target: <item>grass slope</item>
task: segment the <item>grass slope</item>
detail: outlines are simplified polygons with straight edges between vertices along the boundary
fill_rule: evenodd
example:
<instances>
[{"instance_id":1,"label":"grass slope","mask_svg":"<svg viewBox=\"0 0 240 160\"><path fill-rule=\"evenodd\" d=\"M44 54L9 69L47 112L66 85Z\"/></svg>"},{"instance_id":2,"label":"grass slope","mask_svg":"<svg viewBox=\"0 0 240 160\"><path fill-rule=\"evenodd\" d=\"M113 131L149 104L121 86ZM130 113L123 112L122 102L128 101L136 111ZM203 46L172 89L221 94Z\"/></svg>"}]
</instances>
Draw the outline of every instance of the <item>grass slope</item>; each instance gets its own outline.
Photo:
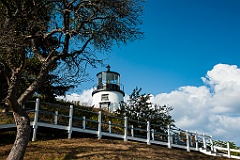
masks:
<instances>
[{"instance_id":1,"label":"grass slope","mask_svg":"<svg viewBox=\"0 0 240 160\"><path fill-rule=\"evenodd\" d=\"M132 142L125 142L121 140L99 139L93 138L75 138L71 139L60 139L40 141L33 142L29 142L25 156L24 160L72 160L76 159L87 160L91 159L94 160L103 160L107 159L120 160L144 160L148 159L159 160L219 160L227 159L229 158L207 156L197 152L187 152L186 150L174 149L169 149L164 146L152 145L148 145L144 143ZM7 156L13 144L5 143L0 143L0 159L6 159Z\"/></svg>"}]
</instances>

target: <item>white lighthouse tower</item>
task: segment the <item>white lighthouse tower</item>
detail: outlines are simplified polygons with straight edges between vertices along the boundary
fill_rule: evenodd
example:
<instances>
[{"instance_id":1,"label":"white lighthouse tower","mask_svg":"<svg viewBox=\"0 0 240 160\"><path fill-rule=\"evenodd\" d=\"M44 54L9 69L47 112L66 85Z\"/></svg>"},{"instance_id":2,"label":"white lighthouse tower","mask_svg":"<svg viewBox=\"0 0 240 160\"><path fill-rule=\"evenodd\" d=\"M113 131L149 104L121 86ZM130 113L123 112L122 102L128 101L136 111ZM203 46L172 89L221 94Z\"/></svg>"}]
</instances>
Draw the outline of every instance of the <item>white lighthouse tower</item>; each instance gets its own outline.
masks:
<instances>
[{"instance_id":1,"label":"white lighthouse tower","mask_svg":"<svg viewBox=\"0 0 240 160\"><path fill-rule=\"evenodd\" d=\"M92 93L93 100L92 101L92 106L93 104L95 108L99 108L107 110L111 112L115 111L120 107L119 104L119 103L123 101L123 97L125 96L124 89L124 88L120 83L120 74L116 72L110 71L110 67L109 65L105 68L107 68L107 71L99 72L97 75L98 82L97 83Z\"/></svg>"}]
</instances>

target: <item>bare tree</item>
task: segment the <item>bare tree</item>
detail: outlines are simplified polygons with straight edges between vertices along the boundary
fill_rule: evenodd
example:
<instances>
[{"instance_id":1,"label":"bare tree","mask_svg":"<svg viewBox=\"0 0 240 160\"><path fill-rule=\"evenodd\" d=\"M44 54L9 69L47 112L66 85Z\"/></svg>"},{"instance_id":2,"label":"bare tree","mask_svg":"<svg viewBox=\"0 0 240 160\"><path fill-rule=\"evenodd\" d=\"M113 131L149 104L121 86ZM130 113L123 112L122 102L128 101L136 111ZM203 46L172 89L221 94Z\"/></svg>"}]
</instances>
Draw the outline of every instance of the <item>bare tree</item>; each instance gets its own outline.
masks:
<instances>
[{"instance_id":1,"label":"bare tree","mask_svg":"<svg viewBox=\"0 0 240 160\"><path fill-rule=\"evenodd\" d=\"M140 19L143 12L142 7L142 0L20 0L0 0L0 53L0 72L1 76L5 76L7 81L8 87L7 95L5 99L13 111L14 118L17 126L17 135L12 149L9 154L8 159L23 159L30 135L30 121L28 115L21 107L40 87L49 71L52 66L58 64L58 67L65 67L69 68L74 75L79 75L84 69L85 64L89 64L95 66L98 61L97 54L100 51L109 51L113 45L121 45L135 40L141 38L143 33L139 30L138 26L141 22ZM16 94L19 86L19 81L26 67L26 59L36 57L41 64L39 72L32 83L19 95Z\"/></svg>"}]
</instances>

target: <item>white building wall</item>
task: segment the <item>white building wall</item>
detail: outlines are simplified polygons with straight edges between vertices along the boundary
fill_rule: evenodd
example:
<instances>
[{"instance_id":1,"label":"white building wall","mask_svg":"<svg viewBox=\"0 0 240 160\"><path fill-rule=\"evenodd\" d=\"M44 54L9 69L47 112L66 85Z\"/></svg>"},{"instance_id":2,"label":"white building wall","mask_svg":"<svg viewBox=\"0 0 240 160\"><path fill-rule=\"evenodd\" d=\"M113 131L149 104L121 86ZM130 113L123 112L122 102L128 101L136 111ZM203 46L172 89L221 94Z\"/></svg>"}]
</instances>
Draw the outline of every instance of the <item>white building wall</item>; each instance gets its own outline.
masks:
<instances>
[{"instance_id":1,"label":"white building wall","mask_svg":"<svg viewBox=\"0 0 240 160\"><path fill-rule=\"evenodd\" d=\"M93 104L94 106L94 108L100 108L100 103L110 103L109 110L109 111L113 112L111 111L116 111L119 107L119 103L123 101L123 94L119 92L115 91L102 91L95 93L93 96L92 106ZM103 94L108 95L108 100L102 100L102 95L105 95Z\"/></svg>"}]
</instances>

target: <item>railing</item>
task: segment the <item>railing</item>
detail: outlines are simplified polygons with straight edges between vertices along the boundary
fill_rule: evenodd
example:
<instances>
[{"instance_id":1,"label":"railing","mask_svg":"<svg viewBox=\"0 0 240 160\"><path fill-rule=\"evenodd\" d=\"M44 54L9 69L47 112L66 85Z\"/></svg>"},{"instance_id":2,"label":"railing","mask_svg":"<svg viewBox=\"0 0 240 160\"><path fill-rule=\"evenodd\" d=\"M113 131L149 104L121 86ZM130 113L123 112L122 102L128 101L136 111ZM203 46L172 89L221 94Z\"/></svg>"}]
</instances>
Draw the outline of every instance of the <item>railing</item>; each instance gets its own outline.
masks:
<instances>
[{"instance_id":1,"label":"railing","mask_svg":"<svg viewBox=\"0 0 240 160\"><path fill-rule=\"evenodd\" d=\"M231 149L230 146L229 142L227 142L227 148L219 147L220 146L215 146L213 147L215 152L216 153L217 153L222 156L231 158L240 159L240 156L237 156L230 154L234 152L235 153L240 153L240 150L238 149L239 150L235 149Z\"/></svg>"},{"instance_id":2,"label":"railing","mask_svg":"<svg viewBox=\"0 0 240 160\"><path fill-rule=\"evenodd\" d=\"M114 90L123 91L124 93L124 86L121 84L117 84L107 83L103 83L101 84L95 84L93 87L93 89L94 91L99 90Z\"/></svg>"},{"instance_id":3,"label":"railing","mask_svg":"<svg viewBox=\"0 0 240 160\"><path fill-rule=\"evenodd\" d=\"M102 136L112 137L117 138L123 139L125 141L131 140L135 141L144 142L148 144L158 144L167 146L168 148L172 148L172 147L185 149L188 151L198 151L202 152L206 154L217 156L223 156L231 158L235 158L240 159L240 156L231 155L231 152L236 152L240 153L240 150L230 149L229 144L227 148L223 148L215 146L213 144L212 136L207 135L194 132L189 132L173 126L162 127L162 126L154 124L150 124L150 121L144 122L137 121L127 118L129 117L118 117L114 115L106 114L102 113L102 111L95 112L78 108L74 109L74 105L67 106L57 105L53 105L45 103L47 105L51 105L51 107L46 107L39 109L40 105L40 101L37 97L35 104L35 110L28 110L29 115L33 129L32 141L35 141L37 138L37 130L39 126L67 130L68 134L68 138L71 138L73 132L79 132L97 135L98 138L102 138ZM219 151L228 151L225 153L219 153ZM0 128L4 128L1 123Z\"/></svg>"}]
</instances>

